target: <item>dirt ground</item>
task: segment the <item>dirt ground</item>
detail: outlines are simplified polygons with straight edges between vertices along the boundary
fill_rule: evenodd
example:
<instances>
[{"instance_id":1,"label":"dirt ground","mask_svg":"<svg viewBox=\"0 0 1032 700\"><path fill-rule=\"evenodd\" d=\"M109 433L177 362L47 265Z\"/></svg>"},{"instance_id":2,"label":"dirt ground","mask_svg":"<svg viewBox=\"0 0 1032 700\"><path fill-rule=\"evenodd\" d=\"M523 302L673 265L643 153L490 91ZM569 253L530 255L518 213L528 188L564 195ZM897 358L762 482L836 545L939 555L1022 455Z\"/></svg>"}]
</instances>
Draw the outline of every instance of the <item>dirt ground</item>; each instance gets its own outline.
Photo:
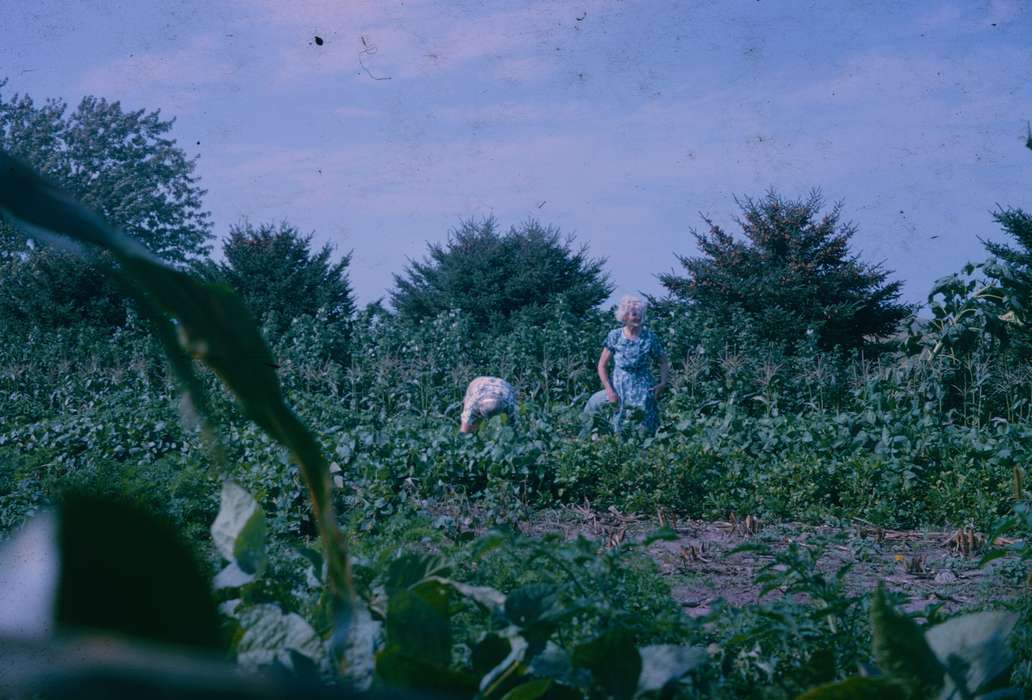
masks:
<instances>
[{"instance_id":1,"label":"dirt ground","mask_svg":"<svg viewBox=\"0 0 1032 700\"><path fill-rule=\"evenodd\" d=\"M762 588L753 581L757 571L773 560L772 554L786 551L792 542L813 553L822 552L817 568L831 576L843 565L852 565L844 577L844 588L853 593L869 592L882 580L889 589L902 592L910 601L906 609L919 611L940 602L947 611L1016 596L1027 584L1027 565L1013 555L977 566L989 546L984 535L971 531L889 531L859 520L840 528L789 523L767 525L748 516L721 521L681 520L659 513L654 518L624 514L612 509L598 512L588 505L553 511L541 511L521 527L527 535L561 531L566 537L586 536L608 546L642 538L662 526L672 527L677 539L652 543L648 549L687 615L704 616L718 599L739 607L758 602ZM771 555L752 551L734 552L739 546L752 544L766 547ZM996 546L1008 544L1008 540L996 540ZM767 597L782 594L774 590Z\"/></svg>"}]
</instances>

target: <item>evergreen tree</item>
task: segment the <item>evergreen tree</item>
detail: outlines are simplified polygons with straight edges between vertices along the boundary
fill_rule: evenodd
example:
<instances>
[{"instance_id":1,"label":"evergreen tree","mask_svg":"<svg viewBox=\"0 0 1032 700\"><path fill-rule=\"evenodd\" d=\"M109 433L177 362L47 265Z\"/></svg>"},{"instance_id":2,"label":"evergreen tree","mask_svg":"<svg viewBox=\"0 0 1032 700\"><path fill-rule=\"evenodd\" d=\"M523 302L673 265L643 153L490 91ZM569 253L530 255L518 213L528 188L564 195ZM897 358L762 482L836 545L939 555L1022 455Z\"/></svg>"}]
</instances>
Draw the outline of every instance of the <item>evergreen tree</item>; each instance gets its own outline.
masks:
<instances>
[{"instance_id":1,"label":"evergreen tree","mask_svg":"<svg viewBox=\"0 0 1032 700\"><path fill-rule=\"evenodd\" d=\"M494 217L480 221L466 220L450 233L446 244L430 243L428 256L421 262L411 262L403 276L395 275L395 288L391 294L393 306L402 317L414 319L430 318L444 311L455 309L467 313L479 330L503 328L510 317L518 312L524 316L560 300L573 314L580 315L604 301L613 289L603 268L605 260L589 258L586 246L574 249L572 238L562 236L558 229L531 220L504 233L500 232Z\"/></svg>"},{"instance_id":2,"label":"evergreen tree","mask_svg":"<svg viewBox=\"0 0 1032 700\"><path fill-rule=\"evenodd\" d=\"M315 317L318 313L327 324L342 328L353 317L355 306L347 271L350 260L350 253L333 262L333 247L328 244L316 251L312 249L312 235L303 235L286 221L277 225L267 224L256 226L248 223L232 227L223 247L224 262L206 264L206 276L220 279L234 288L254 315L276 334L282 334L294 319L303 315Z\"/></svg>"},{"instance_id":3,"label":"evergreen tree","mask_svg":"<svg viewBox=\"0 0 1032 700\"><path fill-rule=\"evenodd\" d=\"M723 324L734 324L744 317L756 328L761 340L793 347L810 332L816 333L820 347L861 348L893 334L901 321L913 312L909 305L898 303L901 282L887 282L889 272L880 265L863 264L848 248L857 227L841 220L841 204L822 214L823 198L818 191L799 201L786 200L771 190L761 200L735 198L742 214L736 220L745 238L734 237L706 218L707 232L692 231L702 255L698 257L677 256L687 275L663 274L660 279L674 301L686 304Z\"/></svg>"},{"instance_id":4,"label":"evergreen tree","mask_svg":"<svg viewBox=\"0 0 1032 700\"><path fill-rule=\"evenodd\" d=\"M1004 232L1016 245L983 240L982 242L988 252L1010 266L1013 277L1008 281L1010 289L1017 292L1023 302L1032 303L1032 215L1019 208L1005 208L993 213L993 218L1002 228Z\"/></svg>"}]
</instances>

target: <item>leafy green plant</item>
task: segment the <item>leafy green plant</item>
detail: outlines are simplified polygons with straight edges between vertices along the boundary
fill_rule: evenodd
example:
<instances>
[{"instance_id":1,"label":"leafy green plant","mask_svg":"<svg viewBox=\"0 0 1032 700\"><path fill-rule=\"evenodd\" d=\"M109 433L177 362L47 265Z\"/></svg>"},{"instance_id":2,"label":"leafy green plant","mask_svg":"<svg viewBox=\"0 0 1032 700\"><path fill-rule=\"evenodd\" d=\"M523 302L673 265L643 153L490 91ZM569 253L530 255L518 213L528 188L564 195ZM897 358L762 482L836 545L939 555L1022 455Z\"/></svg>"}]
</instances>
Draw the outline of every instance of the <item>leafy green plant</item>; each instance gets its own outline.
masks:
<instances>
[{"instance_id":1,"label":"leafy green plant","mask_svg":"<svg viewBox=\"0 0 1032 700\"><path fill-rule=\"evenodd\" d=\"M560 301L575 317L584 314L606 299L613 289L602 268L604 260L588 258L586 246L573 250L570 237L564 240L557 229L532 220L501 234L494 218L481 221L467 220L451 233L446 245L430 244L427 260L411 263L404 276L395 276L396 289L392 293L392 303L404 317L415 319L429 319L446 310L459 309L469 314L477 329L500 328L513 317L521 315L541 321L549 311L542 308L549 302Z\"/></svg>"},{"instance_id":2,"label":"leafy green plant","mask_svg":"<svg viewBox=\"0 0 1032 700\"><path fill-rule=\"evenodd\" d=\"M855 678L818 687L800 696L800 700L819 700L825 698L935 698L1020 697L1018 691L1007 689L1013 658L1006 640L1016 621L1012 614L1001 612L984 612L958 616L923 632L910 617L893 610L882 586L875 591L871 606L871 618L874 658L882 675L865 678Z\"/></svg>"},{"instance_id":3,"label":"leafy green plant","mask_svg":"<svg viewBox=\"0 0 1032 700\"><path fill-rule=\"evenodd\" d=\"M274 438L294 453L302 467L329 565L330 584L343 605L350 596L350 576L344 540L334 520L329 469L315 440L285 403L280 392L272 358L251 317L237 297L224 288L203 283L160 262L140 244L118 233L95 215L39 178L32 171L6 154L0 152L0 212L27 226L60 233L104 249L118 262L118 274L151 322L167 353L173 367L196 408L206 414L208 406L205 393L190 362L190 355L208 364L234 393L246 414Z\"/></svg>"}]
</instances>

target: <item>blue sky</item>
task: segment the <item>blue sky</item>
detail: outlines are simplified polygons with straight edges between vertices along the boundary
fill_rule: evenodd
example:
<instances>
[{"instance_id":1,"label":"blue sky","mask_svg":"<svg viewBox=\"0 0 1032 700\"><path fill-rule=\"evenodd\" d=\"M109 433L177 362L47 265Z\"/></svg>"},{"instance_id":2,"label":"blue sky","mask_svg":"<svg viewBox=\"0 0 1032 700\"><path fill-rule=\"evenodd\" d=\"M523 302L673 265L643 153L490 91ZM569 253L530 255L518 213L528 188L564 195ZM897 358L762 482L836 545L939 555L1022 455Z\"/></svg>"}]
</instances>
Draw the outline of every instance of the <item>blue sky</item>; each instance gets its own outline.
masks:
<instances>
[{"instance_id":1,"label":"blue sky","mask_svg":"<svg viewBox=\"0 0 1032 700\"><path fill-rule=\"evenodd\" d=\"M933 280L985 255L977 237L1000 238L990 213L997 203L1032 208L1032 154L1022 147L1032 108L1032 0L998 0L957 2L787 1L668 2L657 0L482 2L463 0L144 2L0 2L0 75L10 78L4 92L63 98L73 105L86 93L123 101L123 107L157 109L177 119L174 135L197 162L218 236L238 221L288 221L345 251L354 250L350 278L362 303L384 295L409 258L419 258L464 217L493 215L506 227L532 216L570 232L607 263L618 293L661 290L654 274L675 268L674 253L694 254L690 228L701 227L700 211L735 231L733 195L761 196L770 186L792 198L818 187L859 227L853 246L867 261L883 261L904 283L905 299L922 302Z\"/></svg>"}]
</instances>

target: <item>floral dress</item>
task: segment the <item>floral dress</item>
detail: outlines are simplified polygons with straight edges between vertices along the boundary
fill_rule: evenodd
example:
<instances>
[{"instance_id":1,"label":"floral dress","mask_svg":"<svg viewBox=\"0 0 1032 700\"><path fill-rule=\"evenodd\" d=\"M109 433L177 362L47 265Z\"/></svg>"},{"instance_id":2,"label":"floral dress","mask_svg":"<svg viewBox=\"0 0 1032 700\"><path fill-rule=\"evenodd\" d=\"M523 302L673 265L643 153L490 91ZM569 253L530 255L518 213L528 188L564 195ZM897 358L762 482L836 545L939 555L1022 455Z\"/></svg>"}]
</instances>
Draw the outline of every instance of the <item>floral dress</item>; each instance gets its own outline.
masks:
<instances>
[{"instance_id":1,"label":"floral dress","mask_svg":"<svg viewBox=\"0 0 1032 700\"><path fill-rule=\"evenodd\" d=\"M468 386L464 399L461 419L463 423L471 424L502 412L508 413L510 420L514 420L516 415L516 396L513 387L506 381L495 377L481 376L472 380Z\"/></svg>"},{"instance_id":2,"label":"floral dress","mask_svg":"<svg viewBox=\"0 0 1032 700\"><path fill-rule=\"evenodd\" d=\"M658 427L659 419L658 407L655 394L651 389L655 385L650 366L651 360L661 360L664 356L664 351L658 338L650 330L642 329L637 338L632 339L625 336L622 327L609 331L603 346L612 353L614 360L612 379L613 388L620 399L620 406L613 419L614 432L621 433L626 407L636 407L644 412L643 426L648 433L654 433Z\"/></svg>"}]
</instances>

